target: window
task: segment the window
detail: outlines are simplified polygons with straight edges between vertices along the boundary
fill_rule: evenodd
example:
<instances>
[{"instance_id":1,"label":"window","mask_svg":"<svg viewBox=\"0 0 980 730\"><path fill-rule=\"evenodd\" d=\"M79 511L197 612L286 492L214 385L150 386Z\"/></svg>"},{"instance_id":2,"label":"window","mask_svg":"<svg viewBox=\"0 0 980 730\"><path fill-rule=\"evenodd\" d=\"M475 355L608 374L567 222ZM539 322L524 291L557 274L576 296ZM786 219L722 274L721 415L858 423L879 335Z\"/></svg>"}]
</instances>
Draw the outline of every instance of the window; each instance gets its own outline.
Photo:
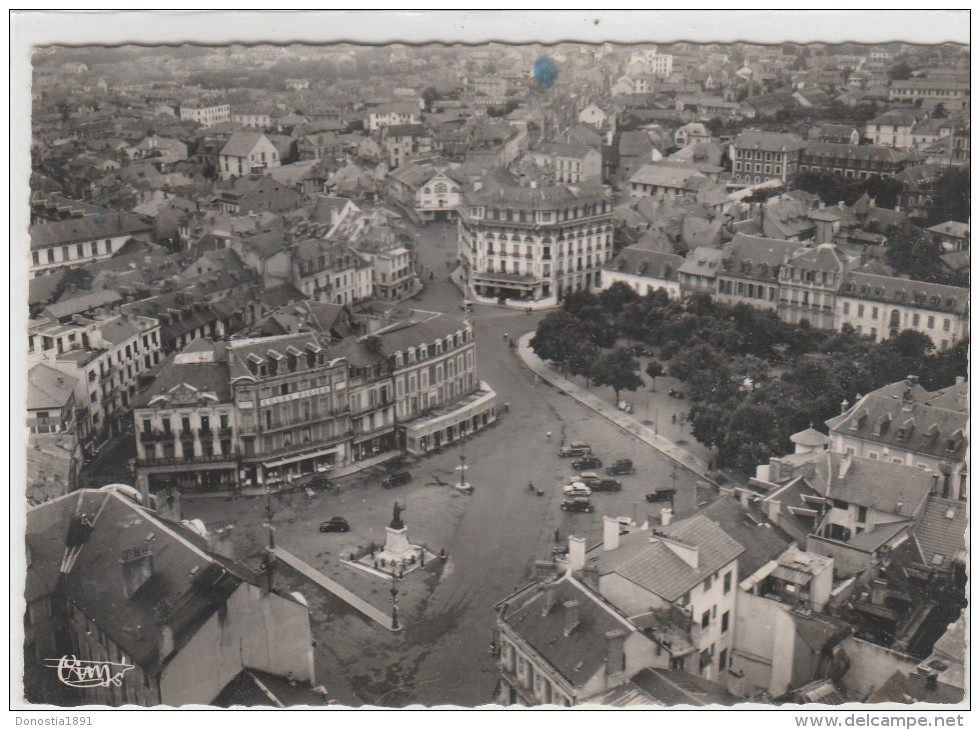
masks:
<instances>
[{"instance_id":1,"label":"window","mask_svg":"<svg viewBox=\"0 0 980 730\"><path fill-rule=\"evenodd\" d=\"M943 331L947 332L950 331L950 321L947 317L946 319L944 319L943 327Z\"/></svg>"},{"instance_id":2,"label":"window","mask_svg":"<svg viewBox=\"0 0 980 730\"><path fill-rule=\"evenodd\" d=\"M719 654L719 670L724 670L727 666L727 649L723 649Z\"/></svg>"},{"instance_id":3,"label":"window","mask_svg":"<svg viewBox=\"0 0 980 730\"><path fill-rule=\"evenodd\" d=\"M703 584L703 589L706 594L711 588L712 584L712 577L708 576L705 580Z\"/></svg>"},{"instance_id":4,"label":"window","mask_svg":"<svg viewBox=\"0 0 980 730\"><path fill-rule=\"evenodd\" d=\"M55 259L54 250L52 249L48 249L47 252L47 263L49 264L53 264L55 263Z\"/></svg>"},{"instance_id":5,"label":"window","mask_svg":"<svg viewBox=\"0 0 980 730\"><path fill-rule=\"evenodd\" d=\"M726 611L722 614L721 623L721 633L723 634L727 632L729 627L730 612Z\"/></svg>"},{"instance_id":6,"label":"window","mask_svg":"<svg viewBox=\"0 0 980 730\"><path fill-rule=\"evenodd\" d=\"M732 571L730 571L724 575L723 589L723 593L727 594L731 591L732 575Z\"/></svg>"},{"instance_id":7,"label":"window","mask_svg":"<svg viewBox=\"0 0 980 730\"><path fill-rule=\"evenodd\" d=\"M710 623L711 614L709 609L709 611L705 611L702 615L701 620L701 625L702 629L706 629L709 627Z\"/></svg>"},{"instance_id":8,"label":"window","mask_svg":"<svg viewBox=\"0 0 980 730\"><path fill-rule=\"evenodd\" d=\"M935 324L935 317L933 316L929 316L927 322L927 326L929 329L933 329Z\"/></svg>"},{"instance_id":9,"label":"window","mask_svg":"<svg viewBox=\"0 0 980 730\"><path fill-rule=\"evenodd\" d=\"M865 305L862 304L858 305L858 316L863 318L864 314L864 306Z\"/></svg>"},{"instance_id":10,"label":"window","mask_svg":"<svg viewBox=\"0 0 980 730\"><path fill-rule=\"evenodd\" d=\"M849 315L850 311L850 307L848 302L844 302L843 305L843 314L845 315Z\"/></svg>"}]
</instances>

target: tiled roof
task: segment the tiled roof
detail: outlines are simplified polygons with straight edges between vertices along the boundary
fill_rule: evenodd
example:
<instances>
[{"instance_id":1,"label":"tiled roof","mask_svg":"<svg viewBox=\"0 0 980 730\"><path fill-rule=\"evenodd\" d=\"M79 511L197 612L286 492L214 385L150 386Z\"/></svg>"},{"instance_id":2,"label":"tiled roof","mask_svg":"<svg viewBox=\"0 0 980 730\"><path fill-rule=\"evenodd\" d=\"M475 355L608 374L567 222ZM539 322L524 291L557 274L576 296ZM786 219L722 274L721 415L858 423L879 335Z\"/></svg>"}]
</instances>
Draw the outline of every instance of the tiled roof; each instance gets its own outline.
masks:
<instances>
[{"instance_id":1,"label":"tiled roof","mask_svg":"<svg viewBox=\"0 0 980 730\"><path fill-rule=\"evenodd\" d=\"M688 254L683 265L680 267L679 272L691 275L697 275L711 277L715 277L717 273L725 253L724 250L705 247L698 247Z\"/></svg>"},{"instance_id":2,"label":"tiled roof","mask_svg":"<svg viewBox=\"0 0 980 730\"><path fill-rule=\"evenodd\" d=\"M803 154L820 159L833 159L836 163L839 159L844 165L871 162L878 162L892 164L900 163L909 157L907 151L879 145L857 145L826 142L812 141L807 143Z\"/></svg>"},{"instance_id":3,"label":"tiled roof","mask_svg":"<svg viewBox=\"0 0 980 730\"><path fill-rule=\"evenodd\" d=\"M547 155L550 156L577 159L584 159L589 153L594 151L592 147L576 144L571 144L551 142L544 142L536 149L531 151L531 154Z\"/></svg>"},{"instance_id":4,"label":"tiled roof","mask_svg":"<svg viewBox=\"0 0 980 730\"><path fill-rule=\"evenodd\" d=\"M701 179L705 177L698 169L653 163L649 163L642 166L628 181L632 184L640 184L682 189L690 189L693 181L697 179Z\"/></svg>"},{"instance_id":5,"label":"tiled roof","mask_svg":"<svg viewBox=\"0 0 980 730\"><path fill-rule=\"evenodd\" d=\"M776 239L736 234L732 241L725 247L725 255L720 273L730 276L743 276L775 282L778 278L778 267L782 266L788 257L801 248L799 243Z\"/></svg>"},{"instance_id":6,"label":"tiled roof","mask_svg":"<svg viewBox=\"0 0 980 730\"><path fill-rule=\"evenodd\" d=\"M168 393L173 388L182 384L189 385L201 392L212 393L223 403L230 402L232 397L225 344L212 342L201 338L191 343L180 352L171 354L159 366L156 377L151 386L137 395L133 401L133 407L146 407L152 399ZM178 356L190 352L206 344L213 353L214 362L177 362Z\"/></svg>"},{"instance_id":7,"label":"tiled roof","mask_svg":"<svg viewBox=\"0 0 980 730\"><path fill-rule=\"evenodd\" d=\"M805 146L805 142L795 135L790 134L752 130L744 130L735 141L736 148L741 149L758 150L776 152L789 152L799 150Z\"/></svg>"},{"instance_id":8,"label":"tiled roof","mask_svg":"<svg viewBox=\"0 0 980 730\"><path fill-rule=\"evenodd\" d=\"M29 370L28 377L27 409L32 410L46 408L62 408L70 398L78 381L77 378L62 373L40 362Z\"/></svg>"},{"instance_id":9,"label":"tiled roof","mask_svg":"<svg viewBox=\"0 0 980 730\"><path fill-rule=\"evenodd\" d=\"M881 512L913 518L920 513L933 486L934 473L926 469L826 451L812 453L815 466L815 476L806 478L810 486L823 496L874 509Z\"/></svg>"},{"instance_id":10,"label":"tiled roof","mask_svg":"<svg viewBox=\"0 0 980 730\"><path fill-rule=\"evenodd\" d=\"M83 292L70 298L63 297L57 302L46 307L44 313L55 319L60 319L102 307L108 307L123 301L123 297L116 291L108 289L92 292Z\"/></svg>"},{"instance_id":11,"label":"tiled roof","mask_svg":"<svg viewBox=\"0 0 980 730\"><path fill-rule=\"evenodd\" d=\"M731 694L723 685L693 674L679 670L671 670L652 668L644 668L632 678L631 683L669 707L680 705L691 705L695 706L718 705L732 706L738 702L738 698Z\"/></svg>"},{"instance_id":12,"label":"tiled roof","mask_svg":"<svg viewBox=\"0 0 980 730\"><path fill-rule=\"evenodd\" d=\"M392 355L396 352L403 352L412 347L417 347L424 344L430 346L437 340L443 340L448 336L464 329L465 325L462 320L452 315L442 314L413 323L380 332L375 335L380 343L380 350L386 355Z\"/></svg>"},{"instance_id":13,"label":"tiled roof","mask_svg":"<svg viewBox=\"0 0 980 730\"><path fill-rule=\"evenodd\" d=\"M789 265L800 269L839 273L843 271L845 266L843 258L838 252L835 244L825 243L812 248L803 249L789 260Z\"/></svg>"},{"instance_id":14,"label":"tiled roof","mask_svg":"<svg viewBox=\"0 0 980 730\"><path fill-rule=\"evenodd\" d=\"M716 524L729 536L746 549L739 557L739 575L748 576L770 561L783 554L794 539L780 528L756 517L755 513L742 507L735 496L721 496L699 512Z\"/></svg>"},{"instance_id":15,"label":"tiled roof","mask_svg":"<svg viewBox=\"0 0 980 730\"><path fill-rule=\"evenodd\" d=\"M63 574L65 597L140 666L153 672L166 657L162 655L162 633L159 627L160 610L169 610L174 631L174 646L179 649L193 634L196 629L244 581L257 583L255 574L247 568L207 553L199 536L144 509L126 497L111 491L83 490L52 501L28 511L26 537L32 560L27 573L38 572L40 579L31 587L42 596L51 591L51 580L66 557L68 565ZM152 574L135 594L126 597L122 555L132 549L148 549L152 554ZM91 525L90 529L71 528L75 515L88 515ZM77 548L72 546L73 535L84 535ZM208 591L197 588L203 579L207 581Z\"/></svg>"},{"instance_id":16,"label":"tiled roof","mask_svg":"<svg viewBox=\"0 0 980 730\"><path fill-rule=\"evenodd\" d=\"M37 224L30 226L29 231L31 238L31 251L48 247L135 234L152 232L152 227L134 215L124 212L106 212L75 219Z\"/></svg>"},{"instance_id":17,"label":"tiled roof","mask_svg":"<svg viewBox=\"0 0 980 730\"><path fill-rule=\"evenodd\" d=\"M625 560L617 563L617 550L609 551L600 570L602 574L613 573L671 602L678 600L686 593L705 579L739 557L744 551L744 547L724 532L720 527L705 516L699 514L654 532L650 542L636 554L622 553ZM669 547L660 535L698 548L697 567L693 567L683 560Z\"/></svg>"},{"instance_id":18,"label":"tiled roof","mask_svg":"<svg viewBox=\"0 0 980 730\"><path fill-rule=\"evenodd\" d=\"M634 246L630 246L623 249L612 263L606 266L607 270L661 279L677 280L677 272L684 261L683 257L675 254L658 251L654 251Z\"/></svg>"},{"instance_id":19,"label":"tiled roof","mask_svg":"<svg viewBox=\"0 0 980 730\"><path fill-rule=\"evenodd\" d=\"M574 687L581 687L604 667L607 655L606 631L622 630L629 634L636 631L635 627L597 594L567 575L553 583L554 603L549 611L542 616L547 593L539 587L528 599L507 607L501 615L502 620L510 627ZM578 625L566 636L563 603L573 600L578 601Z\"/></svg>"},{"instance_id":20,"label":"tiled roof","mask_svg":"<svg viewBox=\"0 0 980 730\"><path fill-rule=\"evenodd\" d=\"M242 157L247 157L261 140L266 136L260 132L240 131L235 131L222 148L219 154L223 156Z\"/></svg>"},{"instance_id":21,"label":"tiled roof","mask_svg":"<svg viewBox=\"0 0 980 730\"><path fill-rule=\"evenodd\" d=\"M930 496L913 532L924 565L948 569L954 560L964 562L966 555L965 537L968 517L966 503L961 501L946 499L936 496ZM942 556L942 563L937 565L934 561L936 555Z\"/></svg>"},{"instance_id":22,"label":"tiled roof","mask_svg":"<svg viewBox=\"0 0 980 730\"><path fill-rule=\"evenodd\" d=\"M256 358L267 361L276 354L285 357L287 348L292 347L302 352L308 352L307 348L329 350L329 358L339 356L326 339L316 333L297 333L277 336L242 339L229 341L227 352L229 375L232 381L242 376L253 377L248 363Z\"/></svg>"},{"instance_id":23,"label":"tiled roof","mask_svg":"<svg viewBox=\"0 0 980 730\"><path fill-rule=\"evenodd\" d=\"M590 180L573 185L563 184L537 187L521 186L509 174L497 172L486 175L479 190L472 186L468 186L465 191L466 200L471 204L489 206L500 205L514 208L551 209L561 206L580 205L608 201L609 197L598 182Z\"/></svg>"},{"instance_id":24,"label":"tiled roof","mask_svg":"<svg viewBox=\"0 0 980 730\"><path fill-rule=\"evenodd\" d=\"M965 315L969 307L969 290L964 288L873 274L856 272L850 272L845 275L839 294L845 296L888 303L898 306L912 307L957 315Z\"/></svg>"}]
</instances>

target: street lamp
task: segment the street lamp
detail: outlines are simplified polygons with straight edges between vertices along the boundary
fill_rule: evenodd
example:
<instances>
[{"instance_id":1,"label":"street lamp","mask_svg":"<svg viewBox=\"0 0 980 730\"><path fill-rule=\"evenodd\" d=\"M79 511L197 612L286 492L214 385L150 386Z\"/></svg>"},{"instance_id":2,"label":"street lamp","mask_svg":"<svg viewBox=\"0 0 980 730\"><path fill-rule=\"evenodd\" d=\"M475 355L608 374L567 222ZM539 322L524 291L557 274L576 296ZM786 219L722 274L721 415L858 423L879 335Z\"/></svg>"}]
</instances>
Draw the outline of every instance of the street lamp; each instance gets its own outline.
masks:
<instances>
[{"instance_id":1,"label":"street lamp","mask_svg":"<svg viewBox=\"0 0 980 730\"><path fill-rule=\"evenodd\" d=\"M397 599L398 591L394 569L392 569L391 578L392 576L392 585L390 590L392 597L392 622L391 626L392 630L399 630L399 624L397 610Z\"/></svg>"}]
</instances>

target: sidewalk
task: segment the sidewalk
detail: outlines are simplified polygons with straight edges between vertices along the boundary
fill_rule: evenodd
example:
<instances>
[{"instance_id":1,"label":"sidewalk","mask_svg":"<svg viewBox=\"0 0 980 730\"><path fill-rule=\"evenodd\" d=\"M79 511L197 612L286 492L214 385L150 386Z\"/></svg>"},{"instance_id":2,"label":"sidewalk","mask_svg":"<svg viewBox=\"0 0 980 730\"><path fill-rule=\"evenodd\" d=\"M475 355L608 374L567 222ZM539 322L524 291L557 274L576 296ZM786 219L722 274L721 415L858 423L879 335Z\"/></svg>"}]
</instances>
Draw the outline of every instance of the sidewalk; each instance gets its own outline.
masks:
<instances>
[{"instance_id":1,"label":"sidewalk","mask_svg":"<svg viewBox=\"0 0 980 730\"><path fill-rule=\"evenodd\" d=\"M560 375L534 353L529 344L535 333L531 332L518 338L518 354L527 367L545 381L571 396L584 405L659 451L672 460L714 486L718 486L708 475L708 466L703 460L691 454L681 447L656 433L651 429L639 423L631 416L606 403Z\"/></svg>"},{"instance_id":2,"label":"sidewalk","mask_svg":"<svg viewBox=\"0 0 980 730\"><path fill-rule=\"evenodd\" d=\"M371 605L297 557L280 547L275 547L275 553L276 557L353 608L390 631L401 631L401 627L392 629L392 617Z\"/></svg>"}]
</instances>

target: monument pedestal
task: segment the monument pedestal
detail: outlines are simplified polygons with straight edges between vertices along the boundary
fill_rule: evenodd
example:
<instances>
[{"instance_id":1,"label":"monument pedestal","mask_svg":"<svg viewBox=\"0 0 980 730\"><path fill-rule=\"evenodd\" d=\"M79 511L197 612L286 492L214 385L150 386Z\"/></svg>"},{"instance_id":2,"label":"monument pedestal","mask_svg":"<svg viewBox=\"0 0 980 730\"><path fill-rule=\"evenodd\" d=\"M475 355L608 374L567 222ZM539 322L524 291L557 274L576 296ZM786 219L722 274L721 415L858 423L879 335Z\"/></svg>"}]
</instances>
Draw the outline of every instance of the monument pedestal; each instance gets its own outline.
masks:
<instances>
[{"instance_id":1,"label":"monument pedestal","mask_svg":"<svg viewBox=\"0 0 980 730\"><path fill-rule=\"evenodd\" d=\"M383 552L386 558L397 560L405 559L412 553L417 552L418 548L409 544L407 536L407 527L395 528L390 525L386 527L386 540Z\"/></svg>"}]
</instances>

